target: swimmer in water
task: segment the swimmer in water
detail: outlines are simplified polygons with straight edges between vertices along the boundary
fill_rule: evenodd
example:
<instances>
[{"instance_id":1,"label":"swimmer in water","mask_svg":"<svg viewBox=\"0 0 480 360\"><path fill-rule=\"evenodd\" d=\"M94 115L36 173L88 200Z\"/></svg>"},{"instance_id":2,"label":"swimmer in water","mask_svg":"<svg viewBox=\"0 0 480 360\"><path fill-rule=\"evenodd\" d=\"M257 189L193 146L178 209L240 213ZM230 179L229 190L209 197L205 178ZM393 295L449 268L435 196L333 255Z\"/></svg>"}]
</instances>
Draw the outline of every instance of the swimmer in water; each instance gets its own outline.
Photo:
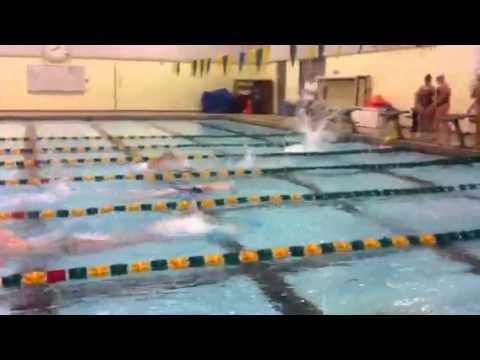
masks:
<instances>
[{"instance_id":1,"label":"swimmer in water","mask_svg":"<svg viewBox=\"0 0 480 360\"><path fill-rule=\"evenodd\" d=\"M50 233L27 241L18 237L11 231L6 229L0 229L0 268L4 266L4 260L13 257L36 255L50 256L59 255L69 255L74 256L101 252L147 242L162 241L181 236L203 235L215 231L221 231L229 233L235 232L235 228L230 225L216 225L202 213L197 212L186 216L182 216L156 222L149 226L143 234L130 237L119 235L112 236L105 234L88 233L68 235L61 233Z\"/></svg>"},{"instance_id":2,"label":"swimmer in water","mask_svg":"<svg viewBox=\"0 0 480 360\"><path fill-rule=\"evenodd\" d=\"M71 236L61 235L63 236L45 236L37 241L30 241L19 238L11 231L4 229L0 229L0 267L4 266L4 259L12 257L31 255L60 255L64 254L71 255L78 255L95 253L145 242L155 240L154 234L146 234L142 237L132 239L117 237L114 240L110 235L88 234L79 234Z\"/></svg>"},{"instance_id":3,"label":"swimmer in water","mask_svg":"<svg viewBox=\"0 0 480 360\"><path fill-rule=\"evenodd\" d=\"M148 170L156 170L154 171L163 170L167 170L174 167L170 165L180 165L183 169L186 164L186 157L181 155L177 155L170 150L166 150L163 154L156 158L152 159L147 162L147 166Z\"/></svg>"},{"instance_id":4,"label":"swimmer in water","mask_svg":"<svg viewBox=\"0 0 480 360\"><path fill-rule=\"evenodd\" d=\"M166 150L163 154L156 158L151 159L147 162L132 165L132 169L136 172L143 173L148 172L152 172L178 170L188 170L188 162L186 157L181 155L177 155L170 150Z\"/></svg>"},{"instance_id":5,"label":"swimmer in water","mask_svg":"<svg viewBox=\"0 0 480 360\"><path fill-rule=\"evenodd\" d=\"M154 191L147 192L143 192L134 196L137 200L148 199L146 198L167 196L177 194L189 194L187 195L205 194L220 191L226 191L230 190L234 188L234 184L229 182L218 182L216 183L197 184L192 186L173 186L170 188Z\"/></svg>"}]
</instances>

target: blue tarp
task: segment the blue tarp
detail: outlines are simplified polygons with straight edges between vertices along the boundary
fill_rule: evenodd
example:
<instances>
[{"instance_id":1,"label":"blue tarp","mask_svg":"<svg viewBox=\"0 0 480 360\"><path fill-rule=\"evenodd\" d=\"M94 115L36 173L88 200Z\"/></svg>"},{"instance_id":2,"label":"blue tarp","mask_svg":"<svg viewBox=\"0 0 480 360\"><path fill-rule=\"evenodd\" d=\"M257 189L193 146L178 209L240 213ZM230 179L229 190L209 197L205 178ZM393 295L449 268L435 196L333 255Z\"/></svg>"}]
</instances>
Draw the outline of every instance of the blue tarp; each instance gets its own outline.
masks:
<instances>
[{"instance_id":1,"label":"blue tarp","mask_svg":"<svg viewBox=\"0 0 480 360\"><path fill-rule=\"evenodd\" d=\"M238 112L238 102L234 95L230 93L227 89L220 89L214 91L208 92L204 92L201 99L202 105L202 111L208 113L229 113Z\"/></svg>"}]
</instances>

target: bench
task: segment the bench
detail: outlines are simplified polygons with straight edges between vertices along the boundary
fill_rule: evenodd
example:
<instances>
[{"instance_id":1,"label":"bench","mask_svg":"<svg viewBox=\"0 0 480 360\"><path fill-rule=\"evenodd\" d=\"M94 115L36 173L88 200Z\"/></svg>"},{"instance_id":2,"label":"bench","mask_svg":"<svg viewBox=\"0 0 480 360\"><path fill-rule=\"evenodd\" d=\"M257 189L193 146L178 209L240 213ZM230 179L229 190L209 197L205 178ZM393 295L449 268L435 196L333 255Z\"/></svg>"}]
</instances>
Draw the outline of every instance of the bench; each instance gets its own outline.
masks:
<instances>
[{"instance_id":1,"label":"bench","mask_svg":"<svg viewBox=\"0 0 480 360\"><path fill-rule=\"evenodd\" d=\"M359 132L356 125L355 121L352 118L352 113L356 111L362 110L361 108L357 107L352 107L354 108L349 108L338 110L329 110L332 111L332 115L329 115L330 119L329 120L334 123L336 123L338 119L339 120L350 125L352 130L353 135L354 134L358 134Z\"/></svg>"},{"instance_id":2,"label":"bench","mask_svg":"<svg viewBox=\"0 0 480 360\"><path fill-rule=\"evenodd\" d=\"M386 123L393 121L395 128L395 130L397 135L397 139L398 139L402 140L406 138L403 135L402 129L404 128L400 123L400 116L403 115L410 114L411 112L412 111L400 110L393 108L389 108L379 112L380 115L384 118Z\"/></svg>"},{"instance_id":3,"label":"bench","mask_svg":"<svg viewBox=\"0 0 480 360\"><path fill-rule=\"evenodd\" d=\"M460 125L460 120L467 119L471 121L476 118L476 115L466 114L450 114L448 115L447 115L437 119L438 121L445 122L448 124L452 124L453 125L459 141L460 147L464 148L466 144L465 143L465 136L471 133L463 132ZM478 133L478 127L477 129L477 135Z\"/></svg>"}]
</instances>

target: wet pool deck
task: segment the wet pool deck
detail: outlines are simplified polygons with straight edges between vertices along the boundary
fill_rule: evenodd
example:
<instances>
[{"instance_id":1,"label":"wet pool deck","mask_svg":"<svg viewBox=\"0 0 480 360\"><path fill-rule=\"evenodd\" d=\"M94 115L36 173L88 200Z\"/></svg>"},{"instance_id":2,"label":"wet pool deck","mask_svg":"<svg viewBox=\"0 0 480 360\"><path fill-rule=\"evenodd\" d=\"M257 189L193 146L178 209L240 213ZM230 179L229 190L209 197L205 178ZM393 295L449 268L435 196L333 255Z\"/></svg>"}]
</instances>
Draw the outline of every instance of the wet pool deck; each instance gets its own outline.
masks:
<instances>
[{"instance_id":1,"label":"wet pool deck","mask_svg":"<svg viewBox=\"0 0 480 360\"><path fill-rule=\"evenodd\" d=\"M27 120L88 120L159 120L163 119L167 120L203 120L208 119L231 120L256 125L261 125L283 129L294 129L296 122L294 117L288 117L276 115L219 114L209 114L197 112L176 112L142 111L10 111L8 112L0 112L0 123L4 121ZM409 147L417 151L434 154L450 156L459 156L480 155L480 150L473 147L474 136L467 136L466 141L468 148L459 148L456 136L452 135L452 141L450 146L441 146L430 142L428 138L413 138L410 134L408 130L404 130L405 140L400 140L390 143ZM358 127L360 133L352 136L353 138L372 143L383 144L385 140L385 130Z\"/></svg>"}]
</instances>

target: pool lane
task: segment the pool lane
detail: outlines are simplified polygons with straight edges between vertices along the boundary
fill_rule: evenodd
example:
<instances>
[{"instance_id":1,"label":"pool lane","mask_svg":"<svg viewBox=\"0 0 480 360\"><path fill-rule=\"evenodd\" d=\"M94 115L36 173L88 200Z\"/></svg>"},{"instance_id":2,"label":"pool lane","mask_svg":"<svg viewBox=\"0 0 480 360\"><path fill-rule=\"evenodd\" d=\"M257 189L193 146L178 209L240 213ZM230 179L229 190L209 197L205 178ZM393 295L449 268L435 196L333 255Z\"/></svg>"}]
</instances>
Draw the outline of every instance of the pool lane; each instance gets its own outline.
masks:
<instances>
[{"instance_id":1,"label":"pool lane","mask_svg":"<svg viewBox=\"0 0 480 360\"><path fill-rule=\"evenodd\" d=\"M294 289L286 286L283 276L277 272L269 270L267 267L261 265L254 269L245 269L245 273L258 287L267 298L270 304L286 315L291 314L320 315L324 313L321 310L307 300L300 297L295 293ZM229 245L220 245L224 250L233 251L240 251L243 247L235 238L231 238ZM101 131L99 125L95 129L103 136L107 136L112 135L105 130ZM113 144L119 145L123 144L121 140L111 140ZM128 150L126 154L130 156L135 156L136 154ZM289 296L284 296L286 294Z\"/></svg>"},{"instance_id":2,"label":"pool lane","mask_svg":"<svg viewBox=\"0 0 480 360\"><path fill-rule=\"evenodd\" d=\"M421 265L427 264L431 272L426 272L424 284L425 289L419 292L419 296L415 296L416 285L423 283L417 279L400 276L396 278L397 281L386 284L386 281L375 279L371 281L379 286L374 288L367 280L377 265L373 260L377 258L371 258L373 262L362 270L358 270L360 275L360 280L354 277L346 279L344 277L352 274L350 267L359 263L368 263L370 257L360 261L355 261L349 262L348 258L344 260L348 263L348 267L342 267L338 268L334 267L320 270L313 269L286 275L286 280L291 283L300 294L311 302L315 303L327 313L347 313L356 311L362 313L402 312L407 313L430 313L428 312L455 313L459 308L461 313L467 313L470 311L475 311L475 304L464 300L458 293L463 291L462 286L467 285L474 285L472 281L467 279L464 275L464 271L468 272L469 268L464 264L455 263L441 258L445 272L439 271L440 264L436 265L428 254L436 255L430 251L423 252L424 249L419 249L418 258L412 259L407 259L403 262L399 260L393 270L384 267L380 267L384 272L386 278L394 276L394 270L399 270L401 276L404 272L413 277L415 273L422 270ZM351 228L361 229L365 226L365 236L372 236L372 230L376 229L385 233L385 229L389 227L384 224L396 223L395 219L405 217L404 211L408 214L411 211L400 204L401 211L391 218L382 218L378 225L373 226L370 221L382 215L377 212L389 213L395 205L385 202L386 208L379 209L378 203L372 204L373 208L366 207L370 214L370 218L363 219L360 223L350 223L347 221L353 221L345 214L341 216L344 222L342 228L350 230L351 235ZM303 220L308 211L306 208L304 211L300 212L301 216L292 217L292 213L286 216L275 215L276 220L269 218L268 214L259 213L251 217L252 223L246 225L254 229L260 225L254 222L255 218L266 219L267 225L271 223L275 225L274 227L264 226L260 228L265 230L277 228L277 222L292 223L297 222L303 226L308 219ZM177 243L171 246L165 245L164 249L155 253L155 248L144 249L140 250L141 246L133 252L134 257L141 259L141 256L146 256L152 252L162 257L169 254L168 250L164 250L170 248L170 254L175 254L177 250L188 250L192 244L191 250L195 250L195 246L196 240L191 242L187 240L182 248L174 249L180 245ZM86 218L84 219L75 219L66 227L74 231L81 231L87 229L94 231L99 228L103 229L105 225L103 221L90 223L94 218ZM216 285L205 285L200 287L188 287L185 289L194 289L201 302L206 308L194 310L200 313L207 308L211 311L213 307L206 305L207 301L203 302L203 299L208 299L208 293L223 294ZM313 223L323 231L322 234L325 234L325 224L334 223L338 214L336 213L328 213L324 214L316 211L312 219ZM251 306L247 312L254 308L261 309L259 313L268 313L275 312L272 308L269 303L262 300L263 295L257 292L251 299ZM115 220L114 224L127 223L118 230L123 231L134 231L138 227L134 224L139 222L138 218L133 214L132 221L125 221L129 215L122 215ZM175 303L179 306L178 313L188 313L188 309L189 305L171 290L171 303ZM371 184L386 180L382 174L378 179L373 178L369 179L365 174L352 175L357 178L359 188L371 180ZM221 241L223 234L215 234L213 238L208 240L212 247L208 251L213 252L221 251L222 247L214 245L216 240ZM152 300L156 295L152 295L144 304L148 304L149 310L153 313L162 311L155 304L160 299ZM324 179L319 181L319 185L323 187L340 188L347 187L346 183L335 184L334 178L329 179L333 180L326 184ZM270 233L271 238L277 239L281 239L290 230L280 227L279 231L274 233ZM126 299L123 303L121 312L135 311L135 305ZM346 298L348 290L336 296L334 289L335 285L344 289L351 287L350 295L352 296L349 302ZM404 287L402 292L392 290L386 295L382 295L381 290L392 285ZM442 206L435 202L431 203L427 202L419 198L417 202L420 206L419 210L424 207L434 207ZM91 310L86 310L80 306L73 310L80 312L84 311L94 313L105 311L106 307L99 309L92 305ZM359 301L355 308L354 299L358 298L358 293L365 295L368 291L373 294L372 297L365 296L365 301ZM197 239L197 251L209 249L205 244L204 239ZM389 305L384 307L374 305L372 308L372 301L376 301L375 296L379 299L386 299L385 303ZM106 259L101 256L97 258L91 259L89 257L84 259L92 261L91 265L97 264L94 260L99 262ZM229 311L237 311L242 314L241 305L234 304ZM427 288L427 280L429 276L435 279L434 286ZM118 258L125 255L121 252L111 254L111 259ZM448 293L447 300L441 301L439 293ZM235 296L244 296L241 291L232 290L231 293ZM410 263L414 263L419 260L420 264L411 271ZM410 186L398 179L391 182L398 180L397 187L406 186ZM131 301L135 300L141 301L142 295L132 296ZM444 224L449 224L449 216L452 214L447 213L447 217L443 221ZM224 313L228 310L219 305L219 313ZM472 218L462 213L459 217L467 220ZM430 223L424 217L418 220L421 223ZM470 203L463 203L459 206L471 208ZM329 281L327 286L318 285L321 281ZM468 292L473 296L478 296L475 292L475 288ZM188 290L174 290L188 295ZM225 212L225 216L237 213L234 211ZM154 217L147 219L146 223L153 221L158 218ZM307 274L309 271L317 275L308 274L310 278L302 275L303 273ZM138 226L139 232L145 224L141 222ZM63 223L59 222L56 226L52 226L52 229L58 228ZM386 264L391 259L395 260L396 258L387 256ZM445 199L450 204L457 199ZM262 187L268 188L269 184L267 180ZM402 253L397 253L399 258L404 259ZM276 209L257 209L261 210L276 211ZM359 291L366 286L368 290L361 292ZM355 205L362 209L363 205L360 203ZM101 297L97 297L93 293L93 297L100 301ZM454 281L460 285L452 287ZM410 254L416 254L417 250L407 253ZM249 185L245 184L245 190L254 183ZM435 226L435 221L431 221L431 226ZM400 223L398 227L400 231L403 225ZM305 235L315 235L307 231ZM180 303L185 303L187 306L182 307ZM277 186L288 186L282 185L279 181ZM461 223L459 225L468 225L468 223ZM251 237L245 241L253 241ZM287 208L280 207L279 210L283 210ZM474 217L471 223L477 221ZM361 225L365 220L367 225ZM67 312L68 306L63 308ZM317 173L313 178L319 177ZM183 255L192 253L190 252L181 254ZM174 311L175 305L170 309ZM300 234L300 229L295 233ZM416 213L412 213L413 219ZM240 217L239 223L243 223ZM425 257L429 258L425 263ZM325 273L329 276L325 279ZM368 305L373 309L367 309ZM204 288L205 292L199 290ZM323 178L328 178L326 174ZM346 174L346 179L350 176ZM327 232L331 231L327 227ZM144 214L139 215L143 218ZM113 232L114 227L110 228ZM359 235L363 234L360 230ZM297 209L291 208L292 211ZM472 179L474 172L472 171ZM342 283L342 279L346 280ZM406 285L402 283L406 281ZM140 307L136 309L139 311ZM167 305L163 304L162 307Z\"/></svg>"}]
</instances>

